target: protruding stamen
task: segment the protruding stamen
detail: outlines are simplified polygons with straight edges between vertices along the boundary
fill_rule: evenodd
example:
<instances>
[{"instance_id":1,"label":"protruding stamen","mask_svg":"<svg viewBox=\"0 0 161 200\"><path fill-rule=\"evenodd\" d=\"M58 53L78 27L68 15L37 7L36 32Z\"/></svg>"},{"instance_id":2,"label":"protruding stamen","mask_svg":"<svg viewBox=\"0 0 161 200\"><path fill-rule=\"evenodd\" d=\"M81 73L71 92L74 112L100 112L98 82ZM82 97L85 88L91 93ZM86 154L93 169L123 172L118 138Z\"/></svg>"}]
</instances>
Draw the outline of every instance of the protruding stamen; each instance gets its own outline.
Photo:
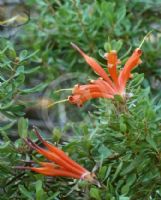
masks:
<instances>
[{"instance_id":1,"label":"protruding stamen","mask_svg":"<svg viewBox=\"0 0 161 200\"><path fill-rule=\"evenodd\" d=\"M61 89L54 92L54 93L58 93L64 91L72 91L74 89L72 88L63 88L65 89Z\"/></svg>"},{"instance_id":2,"label":"protruding stamen","mask_svg":"<svg viewBox=\"0 0 161 200\"><path fill-rule=\"evenodd\" d=\"M139 47L140 50L142 46L145 41L153 31L154 30L152 30L148 32L144 37Z\"/></svg>"},{"instance_id":3,"label":"protruding stamen","mask_svg":"<svg viewBox=\"0 0 161 200\"><path fill-rule=\"evenodd\" d=\"M65 99L63 100L57 101L52 103L48 105L48 108L50 108L55 105L61 103L67 102L68 100L69 99Z\"/></svg>"}]
</instances>

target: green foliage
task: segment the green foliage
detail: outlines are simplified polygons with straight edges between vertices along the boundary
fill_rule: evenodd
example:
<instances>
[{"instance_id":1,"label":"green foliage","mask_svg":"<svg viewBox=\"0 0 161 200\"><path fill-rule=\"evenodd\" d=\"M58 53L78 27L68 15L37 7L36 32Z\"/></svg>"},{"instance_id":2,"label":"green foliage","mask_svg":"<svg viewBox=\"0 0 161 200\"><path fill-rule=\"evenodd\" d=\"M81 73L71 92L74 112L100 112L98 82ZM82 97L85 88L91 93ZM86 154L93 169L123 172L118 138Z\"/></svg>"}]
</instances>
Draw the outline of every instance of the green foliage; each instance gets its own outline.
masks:
<instances>
[{"instance_id":1,"label":"green foliage","mask_svg":"<svg viewBox=\"0 0 161 200\"><path fill-rule=\"evenodd\" d=\"M161 146L161 129L160 124L161 120L160 79L161 75L160 58L161 47L160 32L160 1L144 0L125 1L87 0L71 0L67 1L59 0L30 0L26 2L30 8L31 15L29 23L21 27L12 40L0 38L1 43L0 48L0 170L1 174L0 181L0 199L5 200L9 199L24 200L39 200L80 199L131 200L157 200L161 199ZM38 126L45 131L43 137L58 145L75 160L89 170L94 170L100 183L100 187L83 181L54 177L50 178L28 171L17 170L13 167L19 165L25 165L23 160L44 160L44 158L37 155L28 148L23 139L28 136L37 142L36 138L31 130L33 119L27 112L31 111L33 116L38 110L37 106L40 96L59 99L59 94L55 94L55 88L49 87L49 96L44 95L44 90L52 81L69 72L79 72L86 75L77 77L72 80L61 83L57 87L71 87L76 82L86 82L86 78L90 77L91 70L84 63L81 57L70 46L71 41L77 43L85 52L94 57L105 66L105 60L101 59L105 52L115 48L118 52L123 64L134 48L138 47L146 33L154 29L150 36L143 45L142 65L136 69L140 74L135 73L133 79L129 81L127 89L128 99L124 101L117 95L113 101L107 99L93 100L82 109L74 108L70 105L64 105L63 109L67 112L67 120L54 129L48 126L46 114L42 113L35 117L44 119L39 120ZM58 104L59 112L55 108L51 108L49 113L55 113L56 118L50 117L57 125L57 118L61 117L59 111L63 113ZM50 129L50 137L45 136ZM65 98L69 93L63 93Z\"/></svg>"},{"instance_id":2,"label":"green foliage","mask_svg":"<svg viewBox=\"0 0 161 200\"><path fill-rule=\"evenodd\" d=\"M143 65L140 70L145 73L146 82L144 83L152 86L153 90L159 91L159 86L157 82L159 81L161 72L158 66L160 62L160 53L161 48L160 31L160 19L156 16L160 14L160 1L156 1L153 3L150 1L121 1L117 0L113 1L99 0L95 1L91 0L85 1L76 0L62 1L50 1L50 2L43 0L39 1L35 0L28 1L29 6L35 6L36 12L39 14L35 14L30 23L26 27L26 34L30 33L28 37L22 36L22 43L25 44L25 48L40 50L38 54L42 61L42 66L45 66L43 72L47 70L49 71L47 78L54 79L55 75L59 75L57 69L62 72L81 71L89 70L86 68L82 68L82 62L80 56L70 47L70 43L73 42L77 44L84 49L84 51L95 57L97 56L98 49L102 49L103 45L108 39L114 43L118 40L117 44L113 44L112 47L120 50L123 56L127 49L131 50L138 47L146 33L152 30L154 30L150 37L149 42L145 42L143 49L144 50ZM29 45L31 40L35 42L31 45ZM152 85L156 83L157 87ZM105 46L109 46L107 42ZM122 47L122 41L124 44Z\"/></svg>"},{"instance_id":3,"label":"green foliage","mask_svg":"<svg viewBox=\"0 0 161 200\"><path fill-rule=\"evenodd\" d=\"M1 62L0 69L1 74L0 75L0 85L1 83L0 92L0 109L1 113L5 120L4 125L5 126L0 128L2 129L0 130L4 130L8 128L8 126L12 125L16 122L16 118L24 115L24 110L26 106L26 105L25 101L21 101L20 98L21 95L38 92L45 88L47 84L43 83L41 83L32 88L28 89L25 88L25 78L26 74L29 75L39 70L39 68L28 70L25 66L28 64L26 60L31 58L36 54L34 53L30 54L26 51L23 50L17 53L13 46L9 41L3 40L1 39L0 61ZM7 126L6 124L7 121ZM3 126L3 122L2 125Z\"/></svg>"}]
</instances>

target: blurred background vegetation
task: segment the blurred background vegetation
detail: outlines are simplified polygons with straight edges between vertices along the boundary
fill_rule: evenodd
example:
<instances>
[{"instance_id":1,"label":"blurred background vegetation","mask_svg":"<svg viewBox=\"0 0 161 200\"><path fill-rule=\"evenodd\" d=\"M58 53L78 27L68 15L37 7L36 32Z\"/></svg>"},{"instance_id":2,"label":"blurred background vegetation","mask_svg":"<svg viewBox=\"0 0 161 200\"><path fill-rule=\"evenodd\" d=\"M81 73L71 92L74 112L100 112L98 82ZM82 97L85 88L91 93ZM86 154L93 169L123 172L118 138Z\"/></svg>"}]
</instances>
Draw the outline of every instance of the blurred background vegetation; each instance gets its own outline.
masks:
<instances>
[{"instance_id":1,"label":"blurred background vegetation","mask_svg":"<svg viewBox=\"0 0 161 200\"><path fill-rule=\"evenodd\" d=\"M0 7L0 137L0 199L4 200L11 199L52 199L109 199L113 200L144 199L161 199L160 180L160 165L158 161L160 157L159 143L161 139L159 136L160 132L160 113L159 99L161 95L160 85L161 81L161 0L125 0L121 1L117 0L50 0L4 1L0 0ZM154 30L142 46L143 54L142 59L143 63L135 70L140 73L144 73L144 81L142 75L137 77L129 87L131 89L141 82L144 89L134 89L136 96L127 105L131 113L120 113L116 116L117 111L111 102L95 100L86 104L83 108L79 109L66 103L56 105L48 109L47 106L54 101L67 98L71 91L57 93L54 91L64 88L70 88L77 83L85 83L91 78L96 77L78 53L71 47L70 43L74 42L90 55L96 58L100 63L105 64L102 55L109 46L119 49L119 58L123 57L123 63L136 47L138 47L145 35L152 30ZM22 165L21 159L30 160L31 152L24 144L22 138L28 135L36 141L31 129L34 124L44 131L43 136L51 141L61 145L76 160L91 170L95 165L99 165L98 176L104 186L100 189L83 182L79 183L63 179L48 178L29 172L23 172L15 171L11 166ZM140 162L146 157L145 162L140 166ZM149 134L145 135L145 124L147 129ZM133 104L137 104L136 108L130 105ZM154 99L149 101L149 96ZM130 137L128 133L134 133Z\"/></svg>"}]
</instances>

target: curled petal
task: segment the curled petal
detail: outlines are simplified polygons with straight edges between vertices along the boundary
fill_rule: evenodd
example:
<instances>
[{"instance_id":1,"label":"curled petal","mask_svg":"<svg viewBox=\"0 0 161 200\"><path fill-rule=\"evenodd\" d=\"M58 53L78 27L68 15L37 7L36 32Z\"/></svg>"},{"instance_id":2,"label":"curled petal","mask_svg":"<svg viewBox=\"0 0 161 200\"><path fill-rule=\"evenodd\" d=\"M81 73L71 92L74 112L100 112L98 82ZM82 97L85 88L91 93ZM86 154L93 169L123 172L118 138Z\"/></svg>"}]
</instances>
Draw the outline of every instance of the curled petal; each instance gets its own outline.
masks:
<instances>
[{"instance_id":1,"label":"curled petal","mask_svg":"<svg viewBox=\"0 0 161 200\"><path fill-rule=\"evenodd\" d=\"M81 95L88 92L88 93L93 92L98 92L107 93L113 95L117 93L117 91L112 88L108 85L106 81L105 81L100 78L96 80L91 80L89 84L83 85L75 85L75 87L73 89L72 94L75 94L73 95L77 94Z\"/></svg>"},{"instance_id":2,"label":"curled petal","mask_svg":"<svg viewBox=\"0 0 161 200\"><path fill-rule=\"evenodd\" d=\"M56 163L46 162L39 162L39 163L42 167L51 168L60 169L61 167L60 166L55 164Z\"/></svg>"},{"instance_id":3,"label":"curled petal","mask_svg":"<svg viewBox=\"0 0 161 200\"><path fill-rule=\"evenodd\" d=\"M111 87L115 87L114 86L111 80L108 76L105 70L91 57L90 57L86 54L76 45L72 43L71 43L73 47L74 48L83 56L86 61L94 71L106 81L107 81L107 82Z\"/></svg>"},{"instance_id":4,"label":"curled petal","mask_svg":"<svg viewBox=\"0 0 161 200\"><path fill-rule=\"evenodd\" d=\"M56 176L69 177L77 179L81 179L79 178L82 176L77 174L64 169L57 169L50 167L30 167L24 166L26 167L21 166L19 167L15 167L18 169L24 169L31 170L38 173L48 176Z\"/></svg>"},{"instance_id":5,"label":"curled petal","mask_svg":"<svg viewBox=\"0 0 161 200\"><path fill-rule=\"evenodd\" d=\"M98 184L98 180L97 182L96 177L94 173L86 172L84 172L80 175L77 174L69 171L65 169L59 168L52 164L53 163L40 162L39 164L43 167L36 167L24 166L20 166L14 167L14 168L22 170L30 170L35 172L38 173L48 176L52 176L57 177L57 176L68 177L72 178L85 180L89 182L94 184Z\"/></svg>"},{"instance_id":6,"label":"curled petal","mask_svg":"<svg viewBox=\"0 0 161 200\"><path fill-rule=\"evenodd\" d=\"M137 48L137 50L136 48L132 55L127 61L125 64L124 68L123 69L120 73L118 80L120 85L120 91L123 92L125 90L126 84L130 76L130 74L133 68L137 66L137 65L141 63L141 61L140 57L142 54L142 53L141 49Z\"/></svg>"},{"instance_id":7,"label":"curled petal","mask_svg":"<svg viewBox=\"0 0 161 200\"><path fill-rule=\"evenodd\" d=\"M108 65L107 63L108 70L110 74L110 75L114 82L117 87L118 87L118 81L117 68L118 60L117 56L117 52L114 50L110 51L107 55L107 57Z\"/></svg>"},{"instance_id":8,"label":"curled petal","mask_svg":"<svg viewBox=\"0 0 161 200\"><path fill-rule=\"evenodd\" d=\"M76 94L81 95L85 93L98 92L106 92L107 88L105 88L105 85L101 85L104 87L100 87L100 85L96 84L90 84L86 85L81 85L75 86L72 92L72 94Z\"/></svg>"},{"instance_id":9,"label":"curled petal","mask_svg":"<svg viewBox=\"0 0 161 200\"><path fill-rule=\"evenodd\" d=\"M72 96L68 96L68 101L72 104L74 104L78 106L78 107L82 107L83 105L83 101L82 103L80 95L70 95Z\"/></svg>"},{"instance_id":10,"label":"curled petal","mask_svg":"<svg viewBox=\"0 0 161 200\"><path fill-rule=\"evenodd\" d=\"M86 172L87 170L71 159L67 156L64 152L53 145L47 142L43 139L35 127L34 130L34 131L37 136L42 143L53 153L57 155L66 162L74 167L78 170L82 172Z\"/></svg>"},{"instance_id":11,"label":"curled petal","mask_svg":"<svg viewBox=\"0 0 161 200\"><path fill-rule=\"evenodd\" d=\"M72 104L75 104L80 107L84 104L83 103L90 99L95 98L113 98L116 93L117 95L117 92L113 89L111 89L107 83L107 82L101 79L97 79L99 80L93 80L92 79L91 84L85 85L76 85L73 90L72 93L72 95L68 97L68 101Z\"/></svg>"},{"instance_id":12,"label":"curled petal","mask_svg":"<svg viewBox=\"0 0 161 200\"><path fill-rule=\"evenodd\" d=\"M44 149L40 147L33 142L32 142L29 138L27 142L30 147L34 149L39 153L43 155L48 159L52 161L63 168L75 173L80 174L78 175L83 174L81 173L85 171L86 170L79 169L67 162L58 155L50 151Z\"/></svg>"},{"instance_id":13,"label":"curled petal","mask_svg":"<svg viewBox=\"0 0 161 200\"><path fill-rule=\"evenodd\" d=\"M81 99L83 103L92 98L113 98L113 95L107 94L109 93L97 92L91 92L91 93L86 95L85 93L81 98Z\"/></svg>"},{"instance_id":14,"label":"curled petal","mask_svg":"<svg viewBox=\"0 0 161 200\"><path fill-rule=\"evenodd\" d=\"M106 98L110 99L109 98L113 99L114 97L115 96L106 93L100 92L92 92L88 93L85 93L81 95L75 94L77 95L72 95L68 97L68 101L72 104L76 104L79 108L80 107L87 101L94 98Z\"/></svg>"},{"instance_id":15,"label":"curled petal","mask_svg":"<svg viewBox=\"0 0 161 200\"><path fill-rule=\"evenodd\" d=\"M106 92L112 95L116 94L117 92L117 90L116 89L109 86L109 84L107 84L107 82L100 78L98 79L93 81L90 83L98 85L102 92L103 89L105 93Z\"/></svg>"}]
</instances>

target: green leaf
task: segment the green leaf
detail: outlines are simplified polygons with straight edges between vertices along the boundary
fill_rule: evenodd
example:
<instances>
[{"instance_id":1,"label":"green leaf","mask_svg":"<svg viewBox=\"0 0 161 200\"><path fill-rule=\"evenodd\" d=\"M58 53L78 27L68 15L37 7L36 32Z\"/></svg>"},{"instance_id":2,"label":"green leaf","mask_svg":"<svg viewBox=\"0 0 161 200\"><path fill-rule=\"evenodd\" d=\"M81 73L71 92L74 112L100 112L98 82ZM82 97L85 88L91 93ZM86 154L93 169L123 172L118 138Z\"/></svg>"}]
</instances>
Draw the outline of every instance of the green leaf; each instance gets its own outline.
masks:
<instances>
[{"instance_id":1,"label":"green leaf","mask_svg":"<svg viewBox=\"0 0 161 200\"><path fill-rule=\"evenodd\" d=\"M0 131L4 131L11 128L15 123L17 121L13 121L11 122L6 125L4 125L0 127Z\"/></svg>"},{"instance_id":2,"label":"green leaf","mask_svg":"<svg viewBox=\"0 0 161 200\"><path fill-rule=\"evenodd\" d=\"M22 138L26 138L27 137L28 129L28 119L26 119L22 117L18 120L18 132L20 137Z\"/></svg>"},{"instance_id":3,"label":"green leaf","mask_svg":"<svg viewBox=\"0 0 161 200\"><path fill-rule=\"evenodd\" d=\"M5 143L0 145L0 151L3 150L4 150L10 146L10 141L9 141L5 142Z\"/></svg>"},{"instance_id":4,"label":"green leaf","mask_svg":"<svg viewBox=\"0 0 161 200\"><path fill-rule=\"evenodd\" d=\"M98 150L99 153L101 158L101 159L105 160L103 159L107 158L112 155L112 151L111 153L110 149L109 149L105 146L103 145L102 144Z\"/></svg>"},{"instance_id":5,"label":"green leaf","mask_svg":"<svg viewBox=\"0 0 161 200\"><path fill-rule=\"evenodd\" d=\"M113 40L112 39L111 44L112 50L116 50L118 52L121 48L123 44L122 40L117 40L119 41Z\"/></svg>"},{"instance_id":6,"label":"green leaf","mask_svg":"<svg viewBox=\"0 0 161 200\"><path fill-rule=\"evenodd\" d=\"M14 60L16 57L16 51L11 47L7 49L6 52L7 56L11 59Z\"/></svg>"},{"instance_id":7,"label":"green leaf","mask_svg":"<svg viewBox=\"0 0 161 200\"><path fill-rule=\"evenodd\" d=\"M105 48L106 52L110 52L112 50L116 50L118 52L121 48L123 44L123 41L121 40L115 41L117 40L114 40L107 42L104 44L104 50Z\"/></svg>"},{"instance_id":8,"label":"green leaf","mask_svg":"<svg viewBox=\"0 0 161 200\"><path fill-rule=\"evenodd\" d=\"M44 199L43 195L44 193L42 183L41 179L40 181L39 179L36 183L36 200L43 200Z\"/></svg>"},{"instance_id":9,"label":"green leaf","mask_svg":"<svg viewBox=\"0 0 161 200\"><path fill-rule=\"evenodd\" d=\"M106 42L104 45L104 48L106 52L110 52L112 49L110 42Z\"/></svg>"},{"instance_id":10,"label":"green leaf","mask_svg":"<svg viewBox=\"0 0 161 200\"><path fill-rule=\"evenodd\" d=\"M19 66L16 71L15 76L17 76L22 73L23 75L24 71L24 66Z\"/></svg>"},{"instance_id":11,"label":"green leaf","mask_svg":"<svg viewBox=\"0 0 161 200\"><path fill-rule=\"evenodd\" d=\"M119 25L124 18L126 14L126 5L122 3L121 7L120 5L116 12L116 20L117 18L116 24Z\"/></svg>"},{"instance_id":12,"label":"green leaf","mask_svg":"<svg viewBox=\"0 0 161 200\"><path fill-rule=\"evenodd\" d=\"M128 194L130 188L128 184L124 185L121 189L121 193L126 195L127 194Z\"/></svg>"},{"instance_id":13,"label":"green leaf","mask_svg":"<svg viewBox=\"0 0 161 200\"><path fill-rule=\"evenodd\" d=\"M91 197L97 200L101 200L101 198L100 194L99 189L95 188L91 188L90 191L90 197Z\"/></svg>"},{"instance_id":14,"label":"green leaf","mask_svg":"<svg viewBox=\"0 0 161 200\"><path fill-rule=\"evenodd\" d=\"M120 116L120 131L122 132L126 132L127 131L127 127L125 122L124 121L124 117L122 116Z\"/></svg>"},{"instance_id":15,"label":"green leaf","mask_svg":"<svg viewBox=\"0 0 161 200\"><path fill-rule=\"evenodd\" d=\"M28 54L28 51L26 50L22 50L20 53L19 58L20 63L21 61L25 60Z\"/></svg>"},{"instance_id":16,"label":"green leaf","mask_svg":"<svg viewBox=\"0 0 161 200\"><path fill-rule=\"evenodd\" d=\"M34 87L29 89L25 89L21 90L21 94L26 94L33 93L41 91L46 87L47 87L48 84L40 83L40 84Z\"/></svg>"},{"instance_id":17,"label":"green leaf","mask_svg":"<svg viewBox=\"0 0 161 200\"><path fill-rule=\"evenodd\" d=\"M59 192L55 192L53 195L46 199L47 200L58 200L56 197L61 193Z\"/></svg>"},{"instance_id":18,"label":"green leaf","mask_svg":"<svg viewBox=\"0 0 161 200\"><path fill-rule=\"evenodd\" d=\"M123 166L123 162L121 161L116 170L114 175L112 179L112 182L116 179L120 172Z\"/></svg>"},{"instance_id":19,"label":"green leaf","mask_svg":"<svg viewBox=\"0 0 161 200\"><path fill-rule=\"evenodd\" d=\"M26 196L28 200L34 200L33 194L31 192L27 191L27 189L22 185L18 185L18 187L22 195L23 194L25 198Z\"/></svg>"},{"instance_id":20,"label":"green leaf","mask_svg":"<svg viewBox=\"0 0 161 200\"><path fill-rule=\"evenodd\" d=\"M158 152L157 144L155 142L153 138L149 135L146 137L146 140L151 146L154 150Z\"/></svg>"},{"instance_id":21,"label":"green leaf","mask_svg":"<svg viewBox=\"0 0 161 200\"><path fill-rule=\"evenodd\" d=\"M19 58L20 62L21 62L32 57L38 53L40 51L38 50L37 50L34 52L28 55L28 51L26 50L24 50L20 52Z\"/></svg>"},{"instance_id":22,"label":"green leaf","mask_svg":"<svg viewBox=\"0 0 161 200\"><path fill-rule=\"evenodd\" d=\"M138 156L139 157L137 157L126 167L125 167L121 173L121 175L124 175L129 173L134 170L138 165L139 167L139 164L143 162L142 158Z\"/></svg>"},{"instance_id":23,"label":"green leaf","mask_svg":"<svg viewBox=\"0 0 161 200\"><path fill-rule=\"evenodd\" d=\"M40 70L40 66L37 67L36 67L29 69L25 69L24 73L27 74L35 73L36 72Z\"/></svg>"},{"instance_id":24,"label":"green leaf","mask_svg":"<svg viewBox=\"0 0 161 200\"><path fill-rule=\"evenodd\" d=\"M119 200L130 200L130 198L125 196L119 196Z\"/></svg>"},{"instance_id":25,"label":"green leaf","mask_svg":"<svg viewBox=\"0 0 161 200\"><path fill-rule=\"evenodd\" d=\"M134 183L137 177L136 174L129 174L127 178L127 180L126 184L128 184L130 186Z\"/></svg>"}]
</instances>

